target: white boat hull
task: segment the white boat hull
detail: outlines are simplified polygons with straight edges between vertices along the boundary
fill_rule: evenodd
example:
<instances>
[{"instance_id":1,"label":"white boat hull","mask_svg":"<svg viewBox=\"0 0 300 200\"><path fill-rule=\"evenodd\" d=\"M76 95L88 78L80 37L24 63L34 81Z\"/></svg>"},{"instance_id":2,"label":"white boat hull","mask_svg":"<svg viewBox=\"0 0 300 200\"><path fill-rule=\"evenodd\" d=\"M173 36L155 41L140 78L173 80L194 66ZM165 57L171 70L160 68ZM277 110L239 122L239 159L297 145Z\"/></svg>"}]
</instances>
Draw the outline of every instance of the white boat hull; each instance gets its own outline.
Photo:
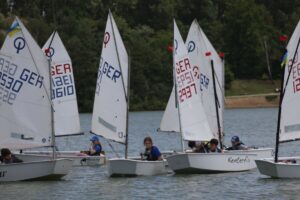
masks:
<instances>
[{"instance_id":1,"label":"white boat hull","mask_svg":"<svg viewBox=\"0 0 300 200\"><path fill-rule=\"evenodd\" d=\"M138 159L126 159L122 158L120 159L109 159L108 164L108 172L110 177L127 176L148 176L162 174L170 173L171 171L167 169L167 164L166 160L160 161L146 161Z\"/></svg>"},{"instance_id":2,"label":"white boat hull","mask_svg":"<svg viewBox=\"0 0 300 200\"><path fill-rule=\"evenodd\" d=\"M97 166L106 164L106 157L105 155L95 156L91 156L81 153L78 151L58 151L56 157L59 158L69 159L73 160L73 166ZM29 152L24 152L21 154L15 154L22 159L26 159L30 161L42 160L51 158L52 156L52 152L48 151L27 151Z\"/></svg>"},{"instance_id":3,"label":"white boat hull","mask_svg":"<svg viewBox=\"0 0 300 200\"><path fill-rule=\"evenodd\" d=\"M257 155L257 159L268 158L272 158L274 155L274 149L272 148L257 148L257 149L241 150L234 150L224 151L224 153L228 153L235 154L233 153L242 154L255 154Z\"/></svg>"},{"instance_id":4,"label":"white boat hull","mask_svg":"<svg viewBox=\"0 0 300 200\"><path fill-rule=\"evenodd\" d=\"M176 173L185 174L204 174L215 173L236 172L245 171L250 170L256 168L254 160L258 156L254 154L242 154L220 153L178 153L178 154L167 157L166 158L168 162L168 166Z\"/></svg>"},{"instance_id":5,"label":"white boat hull","mask_svg":"<svg viewBox=\"0 0 300 200\"><path fill-rule=\"evenodd\" d=\"M28 162L8 164L0 164L0 182L20 181L29 180L55 180L59 179L68 174L72 166L73 161L68 159L57 159L55 160L48 160L42 161Z\"/></svg>"},{"instance_id":6,"label":"white boat hull","mask_svg":"<svg viewBox=\"0 0 300 200\"><path fill-rule=\"evenodd\" d=\"M261 174L272 177L273 178L300 178L300 157L280 157L278 158L279 162L275 163L274 158L270 159L263 159L255 160L258 169ZM288 160L292 160L296 162L295 163L287 162L283 162Z\"/></svg>"}]
</instances>

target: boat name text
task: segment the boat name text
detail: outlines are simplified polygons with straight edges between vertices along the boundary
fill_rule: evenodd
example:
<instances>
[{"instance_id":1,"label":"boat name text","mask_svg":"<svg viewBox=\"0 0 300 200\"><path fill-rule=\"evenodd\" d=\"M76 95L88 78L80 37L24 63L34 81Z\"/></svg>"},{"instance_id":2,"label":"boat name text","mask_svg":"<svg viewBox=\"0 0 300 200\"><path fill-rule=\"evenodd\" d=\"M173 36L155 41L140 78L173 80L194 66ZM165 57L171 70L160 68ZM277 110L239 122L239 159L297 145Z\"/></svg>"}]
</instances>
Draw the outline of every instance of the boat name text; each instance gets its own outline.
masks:
<instances>
[{"instance_id":1,"label":"boat name text","mask_svg":"<svg viewBox=\"0 0 300 200\"><path fill-rule=\"evenodd\" d=\"M250 158L249 160L248 156L244 156L246 157L229 157L228 160L229 163L250 163Z\"/></svg>"}]
</instances>

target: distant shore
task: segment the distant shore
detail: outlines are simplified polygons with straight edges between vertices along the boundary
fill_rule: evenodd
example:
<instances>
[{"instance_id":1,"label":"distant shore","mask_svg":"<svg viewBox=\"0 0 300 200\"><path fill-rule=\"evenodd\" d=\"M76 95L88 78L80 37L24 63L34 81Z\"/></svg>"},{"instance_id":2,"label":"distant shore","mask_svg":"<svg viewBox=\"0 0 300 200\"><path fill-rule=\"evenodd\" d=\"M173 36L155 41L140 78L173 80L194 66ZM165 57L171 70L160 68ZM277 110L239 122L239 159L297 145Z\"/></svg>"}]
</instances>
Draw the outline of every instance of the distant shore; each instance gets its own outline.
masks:
<instances>
[{"instance_id":1,"label":"distant shore","mask_svg":"<svg viewBox=\"0 0 300 200\"><path fill-rule=\"evenodd\" d=\"M227 96L225 99L225 107L228 108L250 108L269 107L277 107L279 103L279 93L269 93L265 94L247 95L231 96Z\"/></svg>"}]
</instances>

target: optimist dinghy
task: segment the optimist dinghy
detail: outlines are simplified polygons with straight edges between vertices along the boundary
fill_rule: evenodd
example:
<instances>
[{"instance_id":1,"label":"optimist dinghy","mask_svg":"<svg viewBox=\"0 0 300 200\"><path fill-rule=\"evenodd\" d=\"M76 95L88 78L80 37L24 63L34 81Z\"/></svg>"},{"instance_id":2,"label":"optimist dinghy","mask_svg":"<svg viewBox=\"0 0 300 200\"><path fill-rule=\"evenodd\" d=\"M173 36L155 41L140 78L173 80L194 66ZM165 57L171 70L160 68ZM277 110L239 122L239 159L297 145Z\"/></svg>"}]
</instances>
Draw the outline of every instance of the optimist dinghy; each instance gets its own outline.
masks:
<instances>
[{"instance_id":1,"label":"optimist dinghy","mask_svg":"<svg viewBox=\"0 0 300 200\"><path fill-rule=\"evenodd\" d=\"M214 133L218 133L218 120L219 123L221 135L215 134L215 136L223 141L224 123L223 125L224 101L224 60L220 58L220 57L208 39L196 20L194 20L190 28L187 39L185 44L192 63L195 63L193 69L193 73L200 83L200 94L204 109L209 125ZM173 88L165 111L161 122L159 130L163 132L169 132L180 133L179 124L178 107L175 103L175 89ZM253 149L233 151L223 151L226 153L235 153L256 154L260 158L272 158L274 151L272 148L253 148ZM214 66L216 87L216 91L217 101L215 101L214 89L212 82L213 80L211 65L213 62ZM217 115L215 102L218 104L218 117Z\"/></svg>"},{"instance_id":2,"label":"optimist dinghy","mask_svg":"<svg viewBox=\"0 0 300 200\"><path fill-rule=\"evenodd\" d=\"M198 20L194 20L190 28L186 42L186 47L188 48L188 52L193 63L197 66L199 66L199 71L197 75L201 76L200 77L200 90L201 100L203 104L205 112L207 116L209 124L213 132L216 133L220 132L220 134L215 134L217 138L221 141L221 148L223 147L224 133L224 109L225 99L224 101L225 93L225 87L224 58L221 58L209 40L197 21ZM224 151L224 153L231 153L256 154L258 158L272 158L274 150L271 148L254 148L252 149L235 151ZM213 81L215 78L215 88L213 82ZM212 71L212 64L213 66L214 69Z\"/></svg>"},{"instance_id":3,"label":"optimist dinghy","mask_svg":"<svg viewBox=\"0 0 300 200\"><path fill-rule=\"evenodd\" d=\"M276 178L300 178L300 157L278 157L279 147L279 143L295 141L300 139L300 116L299 118L300 108L299 104L300 98L300 89L299 85L300 75L298 72L300 63L300 49L299 45L300 41L300 20L287 46L285 55L284 56L282 64L284 67L282 70L282 78L280 99L278 117L276 139L275 155L275 159L260 159L255 161L260 173L264 175Z\"/></svg>"},{"instance_id":4,"label":"optimist dinghy","mask_svg":"<svg viewBox=\"0 0 300 200\"><path fill-rule=\"evenodd\" d=\"M0 148L21 149L50 146L55 147L55 142L51 101L51 95L50 72L49 63L38 45L18 17L17 16L9 30L0 53L0 76L1 80L0 88L1 92L0 103ZM0 164L0 182L29 180L44 179L56 179L67 175L72 165L73 161L69 159L56 159L56 154L54 148L53 149L52 157L38 161L27 161L25 158L23 163L4 164Z\"/></svg>"},{"instance_id":5,"label":"optimist dinghy","mask_svg":"<svg viewBox=\"0 0 300 200\"><path fill-rule=\"evenodd\" d=\"M46 56L51 59L52 94L52 100L54 120L55 137L68 137L85 134L80 129L79 113L78 110L76 93L72 62L70 57L57 31L54 31L42 49ZM57 151L57 158L66 158L74 160L73 166L80 166L101 165L105 164L106 157L103 153L99 156L90 156L79 151ZM52 154L50 151L23 151L23 154L18 156L25 157L37 157L35 158L27 158L31 160L36 160L43 159Z\"/></svg>"},{"instance_id":6,"label":"optimist dinghy","mask_svg":"<svg viewBox=\"0 0 300 200\"><path fill-rule=\"evenodd\" d=\"M56 157L59 158L71 159L73 162L72 166L76 167L83 166L96 166L105 165L106 163L106 156L101 154L100 156L90 156L86 154L79 151L57 151ZM53 152L49 151L24 151L20 154L16 154L17 156L23 160L26 159L26 160L35 161L43 160L51 158Z\"/></svg>"},{"instance_id":7,"label":"optimist dinghy","mask_svg":"<svg viewBox=\"0 0 300 200\"><path fill-rule=\"evenodd\" d=\"M175 21L174 19L174 43L173 58L174 62L173 66L174 72L174 83L175 87L174 94L175 100L177 107L179 123L179 132L182 134L183 140L194 141L208 141L214 138L218 138L222 146L222 128L219 122L220 118L220 112L218 104L217 91L213 61L211 61L211 67L212 79L210 84L213 90L213 94L209 96L210 100L206 100L211 104L210 109L210 115L206 114L201 95L200 91L208 87L207 77L199 73L199 62L192 61L181 36ZM254 159L258 156L254 154L212 153L190 153L184 152L166 157L169 167L176 173L213 173L234 172L250 170L255 168ZM198 46L194 46L189 48L189 52L193 50L197 51ZM204 55L198 60L205 62L205 59L201 59ZM190 41L195 45L196 45L195 41ZM218 90L221 92L222 87Z\"/></svg>"},{"instance_id":8,"label":"optimist dinghy","mask_svg":"<svg viewBox=\"0 0 300 200\"><path fill-rule=\"evenodd\" d=\"M108 170L109 176L128 176L151 175L167 173L165 161L159 161L151 162L138 159L132 159L127 157L128 145L128 122L130 81L129 80L129 62L127 53L118 29L111 12L109 12L104 37L96 88L92 121L92 133L102 136L105 138L125 145L125 158L119 158L109 159L108 164Z\"/></svg>"}]
</instances>

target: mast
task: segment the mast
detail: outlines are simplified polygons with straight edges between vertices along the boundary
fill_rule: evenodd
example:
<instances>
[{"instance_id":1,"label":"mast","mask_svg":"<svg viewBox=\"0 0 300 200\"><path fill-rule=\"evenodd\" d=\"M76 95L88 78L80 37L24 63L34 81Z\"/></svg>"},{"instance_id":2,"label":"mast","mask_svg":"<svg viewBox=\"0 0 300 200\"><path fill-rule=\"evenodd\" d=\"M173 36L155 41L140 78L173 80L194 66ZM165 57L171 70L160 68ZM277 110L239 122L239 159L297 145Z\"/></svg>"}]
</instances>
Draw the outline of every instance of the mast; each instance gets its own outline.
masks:
<instances>
[{"instance_id":1,"label":"mast","mask_svg":"<svg viewBox=\"0 0 300 200\"><path fill-rule=\"evenodd\" d=\"M217 119L218 131L220 146L221 149L223 149L223 145L221 133L221 129L219 115L218 102L218 98L216 88L215 74L214 65L213 59L211 59L211 65L212 71L213 83L215 104Z\"/></svg>"},{"instance_id":2,"label":"mast","mask_svg":"<svg viewBox=\"0 0 300 200\"><path fill-rule=\"evenodd\" d=\"M183 136L182 133L181 117L179 107L179 105L177 91L176 75L175 66L174 68L175 64L174 53L175 53L174 38L174 32L173 35L173 78L174 82L175 96L175 106L177 107L179 122L179 131L181 135L181 141L182 151L183 153L185 149ZM172 0L172 13L173 19L175 23L174 5L174 1ZM173 24L173 31L174 29L174 23Z\"/></svg>"},{"instance_id":3,"label":"mast","mask_svg":"<svg viewBox=\"0 0 300 200\"><path fill-rule=\"evenodd\" d=\"M173 35L173 78L175 93L175 104L177 107L179 122L179 131L181 135L181 141L182 151L184 152L185 149L183 136L182 131L182 127L180 111L180 104L178 100L177 89L176 75L175 66L175 58L176 50L174 44L174 32ZM173 25L174 27L174 22Z\"/></svg>"},{"instance_id":4,"label":"mast","mask_svg":"<svg viewBox=\"0 0 300 200\"><path fill-rule=\"evenodd\" d=\"M293 63L294 65L295 60L298 50L300 41L300 37L299 37L295 52L293 56L292 63L290 68L288 72L288 76L286 82L284 83L285 70L286 64L283 68L282 66L282 76L281 87L280 96L279 107L277 123L276 139L275 152L275 156L274 160L277 164L278 160L279 144L280 130L281 126L280 128L281 117L282 103L287 85L291 74Z\"/></svg>"},{"instance_id":5,"label":"mast","mask_svg":"<svg viewBox=\"0 0 300 200\"><path fill-rule=\"evenodd\" d=\"M177 87L175 71L174 65L175 63L173 58L173 69L174 83L175 89L174 87L175 91L175 105L177 106L177 110L179 119L179 131L181 135L181 141L182 151L184 152L185 149L183 136L182 133L182 129L181 118L179 105L177 91ZM174 51L173 49L173 53L174 55Z\"/></svg>"},{"instance_id":6,"label":"mast","mask_svg":"<svg viewBox=\"0 0 300 200\"><path fill-rule=\"evenodd\" d=\"M52 59L50 55L48 58L48 61L49 75L50 93L49 97L50 96L51 114L51 133L52 147L53 159L56 159L56 144L55 135L54 118L54 112L55 112L52 100L52 91L53 87L52 83L51 66ZM50 48L54 39L56 32L55 30L53 34L53 35L49 44L48 50Z\"/></svg>"},{"instance_id":7,"label":"mast","mask_svg":"<svg viewBox=\"0 0 300 200\"><path fill-rule=\"evenodd\" d=\"M127 95L126 92L125 84L124 80L123 73L120 61L118 48L115 35L114 28L112 21L112 14L110 10L109 11L109 16L112 29L112 31L114 39L115 49L116 47L117 58L121 73L122 84L124 93L125 99L127 105L126 122L125 145L125 159L127 158L128 150L128 122L129 104L129 90L127 90ZM130 77L129 69L128 70L128 74L127 81L130 80L129 75ZM127 89L130 88L130 83L127 83ZM129 67L129 65L127 66Z\"/></svg>"},{"instance_id":8,"label":"mast","mask_svg":"<svg viewBox=\"0 0 300 200\"><path fill-rule=\"evenodd\" d=\"M127 85L127 105L126 122L126 130L125 147L125 159L127 159L128 155L128 127L129 119L128 121L129 117L129 102L130 86L130 67L131 63L130 56L129 54L128 59L129 57L128 62L128 73L127 82L128 80Z\"/></svg>"},{"instance_id":9,"label":"mast","mask_svg":"<svg viewBox=\"0 0 300 200\"><path fill-rule=\"evenodd\" d=\"M220 130L224 132L222 132L222 143L224 144L225 133L224 130L224 108L226 103L225 100L225 54L223 58L221 58L222 60L222 74L223 80L221 84L222 84L222 88L221 86L222 92L222 105L223 103L222 112L222 122L219 123L222 123L223 131L222 129Z\"/></svg>"},{"instance_id":10,"label":"mast","mask_svg":"<svg viewBox=\"0 0 300 200\"><path fill-rule=\"evenodd\" d=\"M274 160L277 164L278 160L279 143L280 127L281 115L281 111L283 96L283 90L285 71L285 67L282 67L282 71L281 76L282 76L281 81L280 98L279 105L278 115L277 124L276 136L275 153L275 160Z\"/></svg>"},{"instance_id":11,"label":"mast","mask_svg":"<svg viewBox=\"0 0 300 200\"><path fill-rule=\"evenodd\" d=\"M52 84L51 67L51 59L49 56L48 60L49 72L50 90L50 96L51 102L50 100L51 110L51 137L52 143L51 148L52 146L53 159L57 158L56 157L56 143L55 136L54 119L54 111L55 113L54 108L52 102Z\"/></svg>"}]
</instances>

